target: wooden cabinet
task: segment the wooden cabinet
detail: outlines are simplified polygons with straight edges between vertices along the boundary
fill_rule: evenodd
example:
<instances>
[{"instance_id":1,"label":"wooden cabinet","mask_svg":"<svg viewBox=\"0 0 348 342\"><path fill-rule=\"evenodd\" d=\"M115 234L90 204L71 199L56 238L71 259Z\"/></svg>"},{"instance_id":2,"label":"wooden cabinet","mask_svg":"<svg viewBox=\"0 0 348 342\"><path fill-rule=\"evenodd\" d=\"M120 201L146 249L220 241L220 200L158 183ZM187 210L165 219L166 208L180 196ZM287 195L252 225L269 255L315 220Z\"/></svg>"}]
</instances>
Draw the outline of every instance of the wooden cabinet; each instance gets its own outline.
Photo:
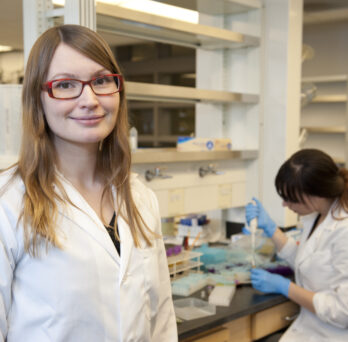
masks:
<instances>
[{"instance_id":1,"label":"wooden cabinet","mask_svg":"<svg viewBox=\"0 0 348 342\"><path fill-rule=\"evenodd\" d=\"M229 340L227 341L249 342L251 341L251 316L245 316L238 319L231 321L224 325L224 327L228 329L229 333Z\"/></svg>"},{"instance_id":2,"label":"wooden cabinet","mask_svg":"<svg viewBox=\"0 0 348 342\"><path fill-rule=\"evenodd\" d=\"M219 327L219 328L211 330L205 333L183 341L184 342L228 342L230 341L230 337L229 330L225 328L221 327Z\"/></svg>"},{"instance_id":3,"label":"wooden cabinet","mask_svg":"<svg viewBox=\"0 0 348 342\"><path fill-rule=\"evenodd\" d=\"M283 303L262 311L233 320L221 326L190 338L188 339L182 340L182 342L219 342L252 342L275 332L290 325L299 311L299 306L292 302L288 301Z\"/></svg>"},{"instance_id":4,"label":"wooden cabinet","mask_svg":"<svg viewBox=\"0 0 348 342\"><path fill-rule=\"evenodd\" d=\"M261 338L279 330L287 326L292 322L291 318L298 313L299 310L298 305L292 302L285 302L269 309L259 312L251 316L251 334L252 340L255 340Z\"/></svg>"}]
</instances>

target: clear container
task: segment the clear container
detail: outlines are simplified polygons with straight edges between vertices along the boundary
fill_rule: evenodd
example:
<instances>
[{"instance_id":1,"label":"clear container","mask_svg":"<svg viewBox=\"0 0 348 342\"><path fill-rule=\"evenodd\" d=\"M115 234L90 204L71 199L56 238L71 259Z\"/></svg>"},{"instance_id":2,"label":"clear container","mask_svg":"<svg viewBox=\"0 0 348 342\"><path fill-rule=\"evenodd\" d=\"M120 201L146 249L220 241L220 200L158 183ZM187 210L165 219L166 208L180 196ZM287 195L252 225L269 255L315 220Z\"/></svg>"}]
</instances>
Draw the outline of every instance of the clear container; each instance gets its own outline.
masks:
<instances>
[{"instance_id":1,"label":"clear container","mask_svg":"<svg viewBox=\"0 0 348 342\"><path fill-rule=\"evenodd\" d=\"M216 306L208 303L209 302L196 298L190 298L192 297L188 298L174 300L174 307L176 316L182 319L186 320L190 320L208 316L216 314Z\"/></svg>"},{"instance_id":2,"label":"clear container","mask_svg":"<svg viewBox=\"0 0 348 342\"><path fill-rule=\"evenodd\" d=\"M130 147L132 152L136 151L138 147L138 134L137 130L134 126L130 128L129 139Z\"/></svg>"}]
</instances>

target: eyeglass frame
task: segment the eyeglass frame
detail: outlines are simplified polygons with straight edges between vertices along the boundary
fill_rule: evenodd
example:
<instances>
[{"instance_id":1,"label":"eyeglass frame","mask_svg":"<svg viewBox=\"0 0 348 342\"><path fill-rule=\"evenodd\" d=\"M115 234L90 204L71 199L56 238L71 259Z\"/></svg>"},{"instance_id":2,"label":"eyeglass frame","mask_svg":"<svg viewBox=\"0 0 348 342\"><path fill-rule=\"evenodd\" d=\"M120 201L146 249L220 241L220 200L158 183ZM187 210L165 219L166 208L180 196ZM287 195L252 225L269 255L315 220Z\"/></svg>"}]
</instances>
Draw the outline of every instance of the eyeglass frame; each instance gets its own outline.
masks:
<instances>
[{"instance_id":1,"label":"eyeglass frame","mask_svg":"<svg viewBox=\"0 0 348 342\"><path fill-rule=\"evenodd\" d=\"M94 94L98 96L108 96L119 92L122 91L123 81L123 76L119 74L104 74L106 75L102 75L92 78L91 80L85 81L80 80L72 78L68 78L56 79L48 81L43 84L42 89L43 91L47 91L48 95L52 98L60 100L68 100L75 99L81 96L82 93L84 89L85 85L89 85ZM76 81L82 84L82 86L81 91L79 95L73 97L63 98L58 98L53 95L52 86L53 82L60 81L68 81L66 80ZM99 78L106 77L104 76L108 76L117 77L120 83L118 88L117 91L111 93L105 94L98 94L95 92L91 83L92 82Z\"/></svg>"}]
</instances>

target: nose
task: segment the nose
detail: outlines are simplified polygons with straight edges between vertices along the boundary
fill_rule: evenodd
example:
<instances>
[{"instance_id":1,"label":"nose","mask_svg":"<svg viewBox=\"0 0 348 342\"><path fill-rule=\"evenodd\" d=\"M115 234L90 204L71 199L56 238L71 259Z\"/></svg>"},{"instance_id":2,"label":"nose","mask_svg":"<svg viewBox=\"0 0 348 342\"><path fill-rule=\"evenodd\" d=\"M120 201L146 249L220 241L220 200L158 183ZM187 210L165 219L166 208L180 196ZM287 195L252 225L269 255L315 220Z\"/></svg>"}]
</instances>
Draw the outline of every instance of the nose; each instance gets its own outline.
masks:
<instances>
[{"instance_id":1,"label":"nose","mask_svg":"<svg viewBox=\"0 0 348 342\"><path fill-rule=\"evenodd\" d=\"M84 106L90 107L91 106L95 106L98 104L98 100L97 96L93 91L90 85L89 84L85 84L82 90L82 92L79 98L81 105Z\"/></svg>"}]
</instances>

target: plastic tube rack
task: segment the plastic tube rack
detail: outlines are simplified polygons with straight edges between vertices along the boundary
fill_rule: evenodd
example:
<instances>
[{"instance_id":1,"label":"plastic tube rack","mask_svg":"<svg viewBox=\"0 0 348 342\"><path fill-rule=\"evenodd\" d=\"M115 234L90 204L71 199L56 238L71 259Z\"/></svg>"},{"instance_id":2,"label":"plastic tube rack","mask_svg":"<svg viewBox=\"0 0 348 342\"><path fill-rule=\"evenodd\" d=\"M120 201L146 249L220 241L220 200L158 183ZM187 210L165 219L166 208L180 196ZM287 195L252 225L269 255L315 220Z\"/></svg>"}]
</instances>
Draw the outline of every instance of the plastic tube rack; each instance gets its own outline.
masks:
<instances>
[{"instance_id":1,"label":"plastic tube rack","mask_svg":"<svg viewBox=\"0 0 348 342\"><path fill-rule=\"evenodd\" d=\"M190 270L195 270L196 272L200 272L200 267L203 263L200 260L200 256L203 254L199 252L186 251L184 251L179 254L174 256L167 257L170 275L173 276L172 279L176 279L179 273Z\"/></svg>"}]
</instances>

